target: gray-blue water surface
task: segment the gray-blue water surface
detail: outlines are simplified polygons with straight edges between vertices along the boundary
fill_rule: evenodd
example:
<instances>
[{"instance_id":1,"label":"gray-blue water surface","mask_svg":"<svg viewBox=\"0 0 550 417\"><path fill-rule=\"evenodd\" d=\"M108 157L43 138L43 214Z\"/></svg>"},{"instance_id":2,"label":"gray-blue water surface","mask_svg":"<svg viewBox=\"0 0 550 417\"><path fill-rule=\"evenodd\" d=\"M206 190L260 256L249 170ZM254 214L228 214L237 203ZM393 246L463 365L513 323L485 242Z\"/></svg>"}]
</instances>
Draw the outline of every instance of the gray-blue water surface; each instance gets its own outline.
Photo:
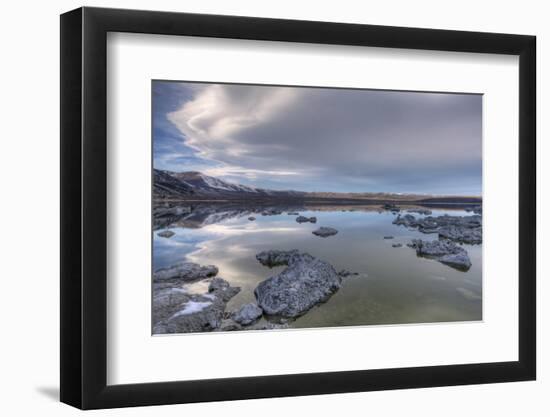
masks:
<instances>
[{"instance_id":1,"label":"gray-blue water surface","mask_svg":"<svg viewBox=\"0 0 550 417\"><path fill-rule=\"evenodd\" d=\"M284 267L270 269L261 265L254 256L261 251L272 249L286 250L297 249L329 262L338 270L345 269L359 274L344 279L342 288L329 299L288 325L295 328L440 322L482 320L482 245L465 245L473 266L465 273L433 260L417 257L415 250L405 245L415 238L427 240L437 239L437 234L425 234L392 224L395 215L388 211L375 210L371 207L356 207L351 210L331 209L300 210L300 215L317 217L317 223L297 223L294 215L283 214L265 216L244 211L237 214L225 215L215 212L196 224L177 222L153 231L153 261L155 270L183 260L203 264L215 264L219 269L219 276L242 289L228 304L226 309L231 311L246 303L255 301L254 290L258 283L281 271ZM338 234L323 239L311 233L321 225L338 229ZM433 216L446 214L464 216L472 214L461 210L433 210ZM170 238L159 237L156 233L169 229L176 234ZM205 291L205 284L190 284L188 290ZM393 243L402 243L403 247L393 248ZM394 239L383 239L390 234ZM255 221L247 220L253 214Z\"/></svg>"}]
</instances>

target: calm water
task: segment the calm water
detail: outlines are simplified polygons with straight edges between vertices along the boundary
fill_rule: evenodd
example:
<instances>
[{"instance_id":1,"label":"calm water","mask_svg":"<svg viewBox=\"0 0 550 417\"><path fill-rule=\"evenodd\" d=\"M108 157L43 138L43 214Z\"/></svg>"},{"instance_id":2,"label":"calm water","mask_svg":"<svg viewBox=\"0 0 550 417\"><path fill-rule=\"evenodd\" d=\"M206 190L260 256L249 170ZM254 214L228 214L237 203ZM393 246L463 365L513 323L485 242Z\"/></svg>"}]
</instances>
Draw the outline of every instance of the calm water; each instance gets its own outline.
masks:
<instances>
[{"instance_id":1,"label":"calm water","mask_svg":"<svg viewBox=\"0 0 550 417\"><path fill-rule=\"evenodd\" d=\"M428 240L436 239L438 234L426 234L391 224L396 215L386 212L379 212L370 208L357 208L353 211L329 210L300 210L300 215L317 217L317 224L297 223L293 215L262 216L256 212L256 221L248 221L249 213L243 212L234 217L215 214L202 223L190 225L182 221L154 230L154 269L164 267L183 260L204 264L215 264L219 269L220 276L243 290L228 303L227 310L231 311L248 302L255 301L253 292L258 283L281 271L284 267L270 269L261 265L254 257L258 252L271 249L289 250L298 249L331 263L337 270L346 269L360 274L344 278L342 288L325 303L318 306L288 325L295 328L314 327L482 320L482 245L464 245L470 256L472 267L468 272L458 271L436 261L417 257L415 251L405 245L413 238ZM339 231L337 235L323 239L310 233L320 226L334 227ZM464 216L472 214L458 210L433 210L433 216L445 214ZM170 239L158 237L156 233L167 229L176 233ZM192 284L189 289L202 292L207 290L205 284ZM393 248L392 243L403 243L403 248ZM383 239L389 234L395 239Z\"/></svg>"}]
</instances>

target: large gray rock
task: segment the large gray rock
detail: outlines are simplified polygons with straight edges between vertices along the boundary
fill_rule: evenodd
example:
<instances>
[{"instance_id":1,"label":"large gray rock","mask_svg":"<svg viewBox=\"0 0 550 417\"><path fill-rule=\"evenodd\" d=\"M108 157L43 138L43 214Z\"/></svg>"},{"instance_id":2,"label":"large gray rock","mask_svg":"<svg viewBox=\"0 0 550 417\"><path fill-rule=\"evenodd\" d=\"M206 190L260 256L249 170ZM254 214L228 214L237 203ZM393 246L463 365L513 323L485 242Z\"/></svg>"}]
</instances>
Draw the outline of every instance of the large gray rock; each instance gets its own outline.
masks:
<instances>
[{"instance_id":1,"label":"large gray rock","mask_svg":"<svg viewBox=\"0 0 550 417\"><path fill-rule=\"evenodd\" d=\"M190 282L214 276L218 274L218 268L213 265L202 266L198 264L189 262L180 262L168 267L159 269L153 274L153 279L155 282L172 281Z\"/></svg>"},{"instance_id":2,"label":"large gray rock","mask_svg":"<svg viewBox=\"0 0 550 417\"><path fill-rule=\"evenodd\" d=\"M338 230L335 229L330 227L325 227L323 226L311 232L315 235L318 236L325 238L326 237L332 236L338 233Z\"/></svg>"},{"instance_id":3,"label":"large gray rock","mask_svg":"<svg viewBox=\"0 0 550 417\"><path fill-rule=\"evenodd\" d=\"M234 313L232 317L234 321L242 325L248 325L256 321L262 316L263 312L261 308L254 303L249 303L242 306L238 311Z\"/></svg>"},{"instance_id":4,"label":"large gray rock","mask_svg":"<svg viewBox=\"0 0 550 417\"><path fill-rule=\"evenodd\" d=\"M210 292L203 294L188 294L184 289L176 287L170 288L163 288L153 293L153 334L201 332L217 330L222 324L227 301L239 292L240 288L230 286L228 282L219 278L214 278L218 284ZM221 285L222 280L225 284Z\"/></svg>"},{"instance_id":5,"label":"large gray rock","mask_svg":"<svg viewBox=\"0 0 550 417\"><path fill-rule=\"evenodd\" d=\"M259 306L261 307L265 314L286 317L296 317L305 313L318 303L325 301L341 287L341 277L330 264L305 253L301 254L296 251L289 251L286 255L287 268L280 273L260 283L256 288L254 292ZM281 264L284 260L279 251L278 260Z\"/></svg>"},{"instance_id":6,"label":"large gray rock","mask_svg":"<svg viewBox=\"0 0 550 417\"><path fill-rule=\"evenodd\" d=\"M460 270L467 271L471 266L471 262L465 249L451 241L445 240L424 241L419 239L415 239L408 246L416 249L417 255L433 259L452 267Z\"/></svg>"}]
</instances>

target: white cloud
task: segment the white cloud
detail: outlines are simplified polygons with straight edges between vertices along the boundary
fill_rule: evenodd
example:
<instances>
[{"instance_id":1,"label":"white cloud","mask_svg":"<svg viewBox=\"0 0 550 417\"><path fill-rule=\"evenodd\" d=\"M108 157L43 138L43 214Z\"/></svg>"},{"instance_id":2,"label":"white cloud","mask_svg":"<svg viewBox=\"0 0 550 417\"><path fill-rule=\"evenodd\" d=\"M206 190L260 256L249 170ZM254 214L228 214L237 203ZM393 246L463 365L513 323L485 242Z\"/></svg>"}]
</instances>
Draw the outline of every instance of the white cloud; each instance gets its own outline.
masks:
<instances>
[{"instance_id":1,"label":"white cloud","mask_svg":"<svg viewBox=\"0 0 550 417\"><path fill-rule=\"evenodd\" d=\"M480 185L481 161L481 96L464 95L329 89L320 89L214 84L196 90L194 98L167 116L185 137L185 144L195 149L200 157L217 162L217 167L210 170L212 175L252 179L271 178L275 176L292 178L304 176L325 184L335 183L372 189L373 184L419 190L432 188L436 185L449 188L459 186L465 188L464 180Z\"/></svg>"}]
</instances>

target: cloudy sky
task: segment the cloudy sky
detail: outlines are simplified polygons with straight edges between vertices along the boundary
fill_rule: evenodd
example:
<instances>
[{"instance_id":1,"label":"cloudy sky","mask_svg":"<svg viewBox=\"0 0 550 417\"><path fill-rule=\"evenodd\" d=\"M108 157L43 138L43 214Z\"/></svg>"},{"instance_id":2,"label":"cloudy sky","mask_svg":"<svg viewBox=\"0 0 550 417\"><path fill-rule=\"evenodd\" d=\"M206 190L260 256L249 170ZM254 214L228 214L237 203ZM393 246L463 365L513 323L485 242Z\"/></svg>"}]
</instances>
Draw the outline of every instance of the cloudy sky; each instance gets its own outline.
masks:
<instances>
[{"instance_id":1,"label":"cloudy sky","mask_svg":"<svg viewBox=\"0 0 550 417\"><path fill-rule=\"evenodd\" d=\"M383 192L481 195L482 147L482 95L315 88L274 87L268 86L153 81L153 143L155 168L180 172L193 170L234 182L266 188L312 191Z\"/></svg>"}]
</instances>

